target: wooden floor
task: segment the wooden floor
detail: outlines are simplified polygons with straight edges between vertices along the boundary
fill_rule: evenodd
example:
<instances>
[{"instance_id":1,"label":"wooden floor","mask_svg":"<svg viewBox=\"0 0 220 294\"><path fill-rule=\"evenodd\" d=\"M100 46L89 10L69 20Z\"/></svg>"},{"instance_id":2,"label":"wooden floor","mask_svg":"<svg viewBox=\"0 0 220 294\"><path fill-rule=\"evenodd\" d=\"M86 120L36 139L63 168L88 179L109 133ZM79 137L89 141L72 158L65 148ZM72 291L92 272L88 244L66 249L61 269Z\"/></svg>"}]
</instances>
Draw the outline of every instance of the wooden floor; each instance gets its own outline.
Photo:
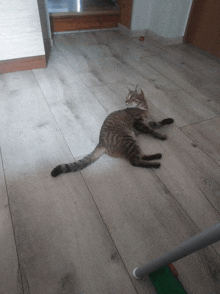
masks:
<instances>
[{"instance_id":1,"label":"wooden floor","mask_svg":"<svg viewBox=\"0 0 220 294\"><path fill-rule=\"evenodd\" d=\"M143 265L220 221L220 64L218 60L187 45L163 46L148 40L129 39L116 31L94 32L56 35L47 69L42 69L4 74L0 78L0 132L1 136L0 185L0 213L1 217L0 236L0 294L20 293L29 294L136 294L154 294L155 290L148 279L136 281L132 276L133 269ZM80 173L66 174L53 179L50 175L52 168L59 164L69 162L91 152L98 142L100 126L108 113L125 107L125 98L128 92L127 88L133 88L137 83L142 88L148 100L152 116L158 119L173 117L176 123L165 127L161 132L168 135L168 141L161 141L148 137L140 137L140 144L147 154L162 152L161 168L157 170L135 168L122 159L115 159L105 155ZM220 284L220 241L212 246L189 256L175 263L181 282L189 294L219 294Z\"/></svg>"}]
</instances>

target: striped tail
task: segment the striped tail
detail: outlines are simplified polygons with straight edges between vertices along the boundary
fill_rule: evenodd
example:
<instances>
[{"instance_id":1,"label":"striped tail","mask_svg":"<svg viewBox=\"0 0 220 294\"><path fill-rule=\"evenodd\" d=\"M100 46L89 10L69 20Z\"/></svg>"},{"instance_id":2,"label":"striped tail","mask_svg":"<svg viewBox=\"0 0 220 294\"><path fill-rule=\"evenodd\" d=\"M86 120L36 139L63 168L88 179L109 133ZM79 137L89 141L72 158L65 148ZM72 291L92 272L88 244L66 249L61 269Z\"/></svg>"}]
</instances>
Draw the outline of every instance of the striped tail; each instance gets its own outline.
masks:
<instances>
[{"instance_id":1,"label":"striped tail","mask_svg":"<svg viewBox=\"0 0 220 294\"><path fill-rule=\"evenodd\" d=\"M102 146L98 144L92 153L89 154L82 159L72 163L59 165L52 170L51 175L52 177L56 177L61 174L64 173L74 172L79 171L83 169L94 162L103 155L104 152L105 154L105 148Z\"/></svg>"}]
</instances>

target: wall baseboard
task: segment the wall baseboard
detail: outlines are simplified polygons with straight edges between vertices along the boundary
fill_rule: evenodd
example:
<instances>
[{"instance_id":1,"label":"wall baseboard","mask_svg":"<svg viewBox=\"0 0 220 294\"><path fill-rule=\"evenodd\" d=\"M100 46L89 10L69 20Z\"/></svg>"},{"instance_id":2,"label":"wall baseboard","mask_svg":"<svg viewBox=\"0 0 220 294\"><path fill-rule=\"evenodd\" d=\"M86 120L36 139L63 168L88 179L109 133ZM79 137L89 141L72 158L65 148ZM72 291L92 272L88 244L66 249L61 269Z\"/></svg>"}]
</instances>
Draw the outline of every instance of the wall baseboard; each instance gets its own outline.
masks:
<instances>
[{"instance_id":1,"label":"wall baseboard","mask_svg":"<svg viewBox=\"0 0 220 294\"><path fill-rule=\"evenodd\" d=\"M15 59L0 61L0 74L8 73L11 72L28 70L41 68L45 68L46 66L46 60L45 55L43 55L41 56L31 57Z\"/></svg>"},{"instance_id":2,"label":"wall baseboard","mask_svg":"<svg viewBox=\"0 0 220 294\"><path fill-rule=\"evenodd\" d=\"M172 45L179 44L183 43L183 37L169 38L165 38L149 30L146 30L145 36L148 38L153 40L156 41L160 42L163 45Z\"/></svg>"},{"instance_id":3,"label":"wall baseboard","mask_svg":"<svg viewBox=\"0 0 220 294\"><path fill-rule=\"evenodd\" d=\"M171 38L165 38L149 30L131 30L119 23L118 26L120 32L129 37L138 37L145 36L145 37L155 41L159 42L163 45L172 45L179 44L183 43L183 37Z\"/></svg>"}]
</instances>

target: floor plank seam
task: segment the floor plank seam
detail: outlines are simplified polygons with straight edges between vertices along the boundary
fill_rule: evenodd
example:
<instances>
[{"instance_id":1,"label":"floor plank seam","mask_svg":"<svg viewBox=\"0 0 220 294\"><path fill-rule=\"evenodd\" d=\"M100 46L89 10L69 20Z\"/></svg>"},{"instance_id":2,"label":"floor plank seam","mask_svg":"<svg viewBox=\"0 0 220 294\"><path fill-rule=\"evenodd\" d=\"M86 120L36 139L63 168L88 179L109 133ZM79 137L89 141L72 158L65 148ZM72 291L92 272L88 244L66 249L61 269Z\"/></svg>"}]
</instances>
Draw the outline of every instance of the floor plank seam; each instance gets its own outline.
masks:
<instances>
[{"instance_id":1,"label":"floor plank seam","mask_svg":"<svg viewBox=\"0 0 220 294\"><path fill-rule=\"evenodd\" d=\"M50 112L53 118L55 123L56 123L56 127L58 130L63 139L66 144L67 147L69 151L72 156L72 161L75 161L76 159L73 154L69 145L61 129L60 128L58 121L57 121L55 116L51 109L51 108L46 98L40 85L39 84L38 82L39 88L44 98L49 110L50 110Z\"/></svg>"},{"instance_id":2,"label":"floor plank seam","mask_svg":"<svg viewBox=\"0 0 220 294\"><path fill-rule=\"evenodd\" d=\"M178 88L182 89L185 92L190 95L200 103L207 107L207 105L203 102L196 98L196 95L192 95L192 93L188 91L186 91L188 90L182 87L178 84L174 82L171 78L167 77L166 76L166 75L161 72L151 65L149 63L148 66L157 72L161 75L166 79L168 80ZM196 90L196 87L188 81L187 82L191 84L191 86L195 87ZM212 110L212 107L209 108ZM199 90L198 88L197 90Z\"/></svg>"},{"instance_id":3,"label":"floor plank seam","mask_svg":"<svg viewBox=\"0 0 220 294\"><path fill-rule=\"evenodd\" d=\"M200 232L203 232L197 225L190 216L184 208L179 202L173 194L166 186L165 184L156 173L154 170L153 172L160 182L166 187L167 191L169 191L170 195L172 195L173 199L175 200L179 207L181 207L181 208L190 220L197 230L199 235ZM208 201L213 208L219 215L219 221L220 219L220 212L216 209L212 203L208 198L203 192L200 188L199 189L203 195ZM215 251L216 255L218 255L220 258L220 253L216 250L214 244L209 246ZM187 241L186 239L185 241Z\"/></svg>"},{"instance_id":4,"label":"floor plank seam","mask_svg":"<svg viewBox=\"0 0 220 294\"><path fill-rule=\"evenodd\" d=\"M22 267L21 266L19 254L18 250L18 246L16 237L15 232L13 218L11 210L10 200L9 195L7 184L7 182L6 178L4 165L3 156L1 149L0 147L0 159L2 164L4 180L6 192L8 200L8 204L7 206L9 210L11 223L12 225L13 237L15 245L17 258L18 271L20 276L22 289L23 294L25 294L24 286L24 282L22 277L21 272Z\"/></svg>"},{"instance_id":5,"label":"floor plank seam","mask_svg":"<svg viewBox=\"0 0 220 294\"><path fill-rule=\"evenodd\" d=\"M125 269L130 280L133 285L136 292L138 294L138 292L133 279L131 273L129 273L129 271L116 245L114 238L112 236L106 223L104 220L104 219L97 204L91 191L88 185L87 184L86 180L81 172L80 172L82 176L84 182L89 192L97 210L107 231L109 236L112 241L122 262Z\"/></svg>"},{"instance_id":6,"label":"floor plank seam","mask_svg":"<svg viewBox=\"0 0 220 294\"><path fill-rule=\"evenodd\" d=\"M217 118L220 118L220 115L217 115L214 117L206 119L196 122L192 123L182 126L179 127L179 129L182 129L188 126L193 126L201 123L206 122L213 120Z\"/></svg>"},{"instance_id":7,"label":"floor plank seam","mask_svg":"<svg viewBox=\"0 0 220 294\"><path fill-rule=\"evenodd\" d=\"M65 57L62 53L59 48L58 48L60 52L65 59L68 63L71 68L73 69L76 74L76 75L80 75L82 73L77 73L74 69L71 64ZM108 113L103 104L97 99L95 95L92 94L94 98L95 98L105 111L106 113L106 117L108 114ZM80 80L81 79L85 86L86 88L90 90L90 87L95 87L93 86L88 86L83 80L83 78L82 80L80 76ZM102 86L101 84L100 86ZM101 126L100 127L101 129Z\"/></svg>"},{"instance_id":8,"label":"floor plank seam","mask_svg":"<svg viewBox=\"0 0 220 294\"><path fill-rule=\"evenodd\" d=\"M198 148L205 154L207 155L205 156L208 156L210 160L216 164L216 165L220 167L219 163L215 161L212 157L210 157L209 153L204 150L203 149L202 147L197 144L195 145L197 145L196 148ZM189 135L182 130L182 128L187 127L185 126L180 128L179 128L182 133L189 138L189 141L190 139L193 143L193 139L191 139ZM204 123L206 121L205 119ZM188 125L191 126L191 125L192 124ZM192 125L194 125L193 123Z\"/></svg>"}]
</instances>

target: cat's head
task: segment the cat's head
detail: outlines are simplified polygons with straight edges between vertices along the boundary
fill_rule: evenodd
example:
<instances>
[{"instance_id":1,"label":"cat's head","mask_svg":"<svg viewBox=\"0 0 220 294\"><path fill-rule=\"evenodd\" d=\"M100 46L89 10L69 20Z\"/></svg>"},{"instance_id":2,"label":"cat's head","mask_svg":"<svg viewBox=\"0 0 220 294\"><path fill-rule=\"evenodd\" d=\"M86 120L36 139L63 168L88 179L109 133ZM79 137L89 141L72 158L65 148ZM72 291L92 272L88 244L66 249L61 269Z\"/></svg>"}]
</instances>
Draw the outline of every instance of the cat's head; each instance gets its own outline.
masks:
<instances>
[{"instance_id":1,"label":"cat's head","mask_svg":"<svg viewBox=\"0 0 220 294\"><path fill-rule=\"evenodd\" d=\"M125 102L127 107L135 107L147 110L148 108L147 102L146 102L143 91L141 89L139 92L138 87L138 86L137 84L134 91L129 90L129 93L126 98Z\"/></svg>"}]
</instances>

